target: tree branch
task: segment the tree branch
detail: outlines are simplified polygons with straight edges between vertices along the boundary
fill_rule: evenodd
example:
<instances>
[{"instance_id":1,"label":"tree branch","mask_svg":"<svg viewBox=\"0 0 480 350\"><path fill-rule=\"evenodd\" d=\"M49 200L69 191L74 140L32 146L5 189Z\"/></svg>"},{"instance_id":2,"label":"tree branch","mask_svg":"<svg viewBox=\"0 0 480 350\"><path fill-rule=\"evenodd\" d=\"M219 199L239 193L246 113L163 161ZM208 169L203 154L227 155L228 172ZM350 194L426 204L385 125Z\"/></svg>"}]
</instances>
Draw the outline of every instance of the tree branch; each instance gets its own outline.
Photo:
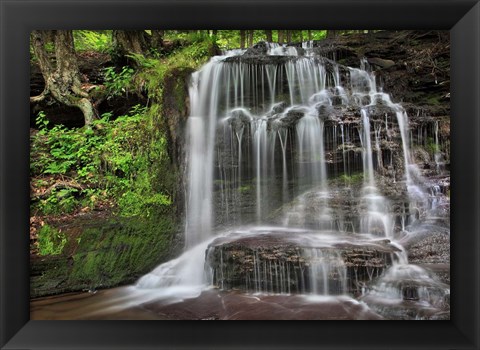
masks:
<instances>
[{"instance_id":1,"label":"tree branch","mask_svg":"<svg viewBox=\"0 0 480 350\"><path fill-rule=\"evenodd\" d=\"M47 88L45 88L41 94L37 96L31 96L30 99L30 103L38 103L44 100L49 93L49 89Z\"/></svg>"},{"instance_id":2,"label":"tree branch","mask_svg":"<svg viewBox=\"0 0 480 350\"><path fill-rule=\"evenodd\" d=\"M87 98L89 97L89 94L83 90L79 87L74 84L73 86L72 84L71 90L76 94L82 97Z\"/></svg>"},{"instance_id":3,"label":"tree branch","mask_svg":"<svg viewBox=\"0 0 480 350\"><path fill-rule=\"evenodd\" d=\"M60 189L75 189L79 191L80 192L84 190L85 190L85 188L79 184L75 182L65 181L60 181L55 183L43 192L34 196L31 197L31 201L34 202L47 198L52 192L52 191Z\"/></svg>"}]
</instances>

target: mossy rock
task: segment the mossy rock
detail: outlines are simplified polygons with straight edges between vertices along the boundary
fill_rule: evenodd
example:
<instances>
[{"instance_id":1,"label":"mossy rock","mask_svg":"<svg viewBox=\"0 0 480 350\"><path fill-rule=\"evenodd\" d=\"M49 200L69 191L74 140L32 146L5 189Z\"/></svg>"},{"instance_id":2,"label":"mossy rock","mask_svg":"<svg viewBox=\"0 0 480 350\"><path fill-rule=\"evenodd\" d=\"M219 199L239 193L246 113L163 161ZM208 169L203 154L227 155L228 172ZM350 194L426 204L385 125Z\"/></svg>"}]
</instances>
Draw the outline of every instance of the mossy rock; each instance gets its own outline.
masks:
<instances>
[{"instance_id":1,"label":"mossy rock","mask_svg":"<svg viewBox=\"0 0 480 350\"><path fill-rule=\"evenodd\" d=\"M96 218L80 218L62 227L69 240L62 253L63 254L31 258L31 298L68 292L111 287L124 284L132 283L157 265L171 258L176 252L179 245L175 238L178 228L172 216L162 215L154 218L145 219L131 218L102 219Z\"/></svg>"}]
</instances>

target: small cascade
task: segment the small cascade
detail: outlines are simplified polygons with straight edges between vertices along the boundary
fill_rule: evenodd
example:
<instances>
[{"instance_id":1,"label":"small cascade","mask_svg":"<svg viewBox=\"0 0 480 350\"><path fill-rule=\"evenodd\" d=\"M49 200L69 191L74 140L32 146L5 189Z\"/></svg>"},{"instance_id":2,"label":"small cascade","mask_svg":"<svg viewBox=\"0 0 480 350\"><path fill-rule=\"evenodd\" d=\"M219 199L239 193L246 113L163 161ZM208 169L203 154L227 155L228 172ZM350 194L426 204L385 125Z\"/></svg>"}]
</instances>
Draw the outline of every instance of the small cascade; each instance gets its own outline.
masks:
<instances>
[{"instance_id":1,"label":"small cascade","mask_svg":"<svg viewBox=\"0 0 480 350\"><path fill-rule=\"evenodd\" d=\"M255 154L256 182L256 189L257 221L260 222L262 215L262 204L263 200L262 185L262 181L264 181L266 171L266 167L268 163L267 154L268 139L267 130L267 123L266 119L257 119L251 123L253 123L252 127L254 136L253 137L253 145Z\"/></svg>"},{"instance_id":2,"label":"small cascade","mask_svg":"<svg viewBox=\"0 0 480 350\"><path fill-rule=\"evenodd\" d=\"M325 154L323 144L323 124L318 117L310 114L307 114L299 120L296 126L298 147L298 153L299 173L298 177L302 184L312 186L319 186L325 190L326 182Z\"/></svg>"},{"instance_id":3,"label":"small cascade","mask_svg":"<svg viewBox=\"0 0 480 350\"><path fill-rule=\"evenodd\" d=\"M416 265L402 264L397 264L390 268L367 293L362 299L377 312L388 318L405 319L411 318L413 314L415 319L430 319L429 315L441 315L445 313L445 310L449 310L450 298L450 287L441 281L432 273Z\"/></svg>"},{"instance_id":4,"label":"small cascade","mask_svg":"<svg viewBox=\"0 0 480 350\"><path fill-rule=\"evenodd\" d=\"M367 213L361 220L361 228L362 232L372 233L384 237L392 238L391 223L391 219L389 213L389 205L386 199L378 193L378 190L375 184L373 162L373 154L371 140L371 130L369 117L365 109L361 109L362 121L362 126L360 139L363 147L363 158L364 180L363 193L362 200L365 204L367 208Z\"/></svg>"},{"instance_id":5,"label":"small cascade","mask_svg":"<svg viewBox=\"0 0 480 350\"><path fill-rule=\"evenodd\" d=\"M309 258L310 264L310 293L318 295L339 295L347 293L347 269L344 261L339 251L324 251L312 248L305 251L306 256Z\"/></svg>"},{"instance_id":6,"label":"small cascade","mask_svg":"<svg viewBox=\"0 0 480 350\"><path fill-rule=\"evenodd\" d=\"M445 165L445 161L443 155L441 151L441 148L439 140L439 122L435 120L434 127L434 159L436 166L436 171L439 175L443 175Z\"/></svg>"},{"instance_id":7,"label":"small cascade","mask_svg":"<svg viewBox=\"0 0 480 350\"><path fill-rule=\"evenodd\" d=\"M160 265L152 271L139 279L135 285L135 289L141 296L146 292L155 291L155 299L170 299L174 302L186 298L192 298L198 296L205 287L205 282L208 277L204 269L205 252L211 240L201 243L191 248L177 258Z\"/></svg>"}]
</instances>

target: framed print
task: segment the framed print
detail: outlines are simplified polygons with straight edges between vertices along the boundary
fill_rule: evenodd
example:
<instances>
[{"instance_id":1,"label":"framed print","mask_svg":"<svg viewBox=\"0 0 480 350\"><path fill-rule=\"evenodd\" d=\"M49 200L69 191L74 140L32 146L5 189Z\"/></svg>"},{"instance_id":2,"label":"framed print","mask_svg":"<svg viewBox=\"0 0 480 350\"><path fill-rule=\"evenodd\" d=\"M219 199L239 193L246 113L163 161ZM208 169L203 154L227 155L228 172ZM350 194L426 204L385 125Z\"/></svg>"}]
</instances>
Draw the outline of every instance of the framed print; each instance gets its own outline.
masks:
<instances>
[{"instance_id":1,"label":"framed print","mask_svg":"<svg viewBox=\"0 0 480 350\"><path fill-rule=\"evenodd\" d=\"M366 1L141 1L1 1L1 300L1 349L44 348L293 348L395 348L479 349L479 243L479 164L480 6L477 1L370 2Z\"/></svg>"}]
</instances>

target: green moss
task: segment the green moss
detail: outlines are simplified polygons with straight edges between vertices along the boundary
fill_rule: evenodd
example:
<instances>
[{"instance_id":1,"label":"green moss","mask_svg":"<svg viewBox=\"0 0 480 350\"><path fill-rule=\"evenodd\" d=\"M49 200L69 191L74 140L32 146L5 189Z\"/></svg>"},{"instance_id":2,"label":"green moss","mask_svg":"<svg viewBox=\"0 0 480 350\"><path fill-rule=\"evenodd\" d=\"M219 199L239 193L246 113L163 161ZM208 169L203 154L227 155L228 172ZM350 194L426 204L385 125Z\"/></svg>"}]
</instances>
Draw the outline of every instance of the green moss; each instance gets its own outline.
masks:
<instances>
[{"instance_id":1,"label":"green moss","mask_svg":"<svg viewBox=\"0 0 480 350\"><path fill-rule=\"evenodd\" d=\"M39 255L57 255L61 253L67 241L67 239L64 233L57 229L48 225L43 225L38 232L38 243Z\"/></svg>"},{"instance_id":2,"label":"green moss","mask_svg":"<svg viewBox=\"0 0 480 350\"><path fill-rule=\"evenodd\" d=\"M252 187L249 185L244 185L237 188L237 189L239 193L244 193L248 192L252 190Z\"/></svg>"},{"instance_id":3,"label":"green moss","mask_svg":"<svg viewBox=\"0 0 480 350\"><path fill-rule=\"evenodd\" d=\"M175 85L174 92L175 98L178 106L185 106L185 102L187 97L187 91L185 88L185 81L184 79L180 79L178 80L177 80ZM187 71L186 69L187 75L190 75L191 71L189 68ZM185 76L184 70L183 74L179 74L182 76Z\"/></svg>"},{"instance_id":4,"label":"green moss","mask_svg":"<svg viewBox=\"0 0 480 350\"><path fill-rule=\"evenodd\" d=\"M426 142L425 148L428 153L432 155L441 151L439 145L436 144L433 138L429 137Z\"/></svg>"},{"instance_id":5,"label":"green moss","mask_svg":"<svg viewBox=\"0 0 480 350\"><path fill-rule=\"evenodd\" d=\"M195 70L208 61L209 58L217 52L216 44L209 38L198 38L189 45L183 45L169 56L156 60L150 60L149 65L145 66L143 71L138 74L137 84L139 84L138 89L144 89L147 91L149 98L153 99L161 102L166 79L170 76L175 74L175 72L184 72L188 70L190 73ZM183 92L177 97L182 97ZM180 99L181 102L184 103L184 99Z\"/></svg>"},{"instance_id":6,"label":"green moss","mask_svg":"<svg viewBox=\"0 0 480 350\"><path fill-rule=\"evenodd\" d=\"M31 266L30 291L30 297L37 297L45 295L62 293L70 290L67 283L69 271L69 263L67 257L60 255L53 256L43 257L39 261L35 261Z\"/></svg>"},{"instance_id":7,"label":"green moss","mask_svg":"<svg viewBox=\"0 0 480 350\"><path fill-rule=\"evenodd\" d=\"M437 96L432 96L428 98L426 102L428 103L426 104L433 105L438 105L442 102L439 101L439 97Z\"/></svg>"},{"instance_id":8,"label":"green moss","mask_svg":"<svg viewBox=\"0 0 480 350\"><path fill-rule=\"evenodd\" d=\"M150 220L121 220L109 223L101 227L89 227L84 230L76 252L73 256L73 266L69 276L69 283L86 288L110 287L127 282L132 282L143 274L147 272L160 262L166 259L170 252L172 245L171 241L177 228L172 218L165 216Z\"/></svg>"},{"instance_id":9,"label":"green moss","mask_svg":"<svg viewBox=\"0 0 480 350\"><path fill-rule=\"evenodd\" d=\"M349 175L343 174L338 177L339 180L344 182L350 185L358 184L362 182L363 182L364 176L364 174L362 173L357 173Z\"/></svg>"}]
</instances>

